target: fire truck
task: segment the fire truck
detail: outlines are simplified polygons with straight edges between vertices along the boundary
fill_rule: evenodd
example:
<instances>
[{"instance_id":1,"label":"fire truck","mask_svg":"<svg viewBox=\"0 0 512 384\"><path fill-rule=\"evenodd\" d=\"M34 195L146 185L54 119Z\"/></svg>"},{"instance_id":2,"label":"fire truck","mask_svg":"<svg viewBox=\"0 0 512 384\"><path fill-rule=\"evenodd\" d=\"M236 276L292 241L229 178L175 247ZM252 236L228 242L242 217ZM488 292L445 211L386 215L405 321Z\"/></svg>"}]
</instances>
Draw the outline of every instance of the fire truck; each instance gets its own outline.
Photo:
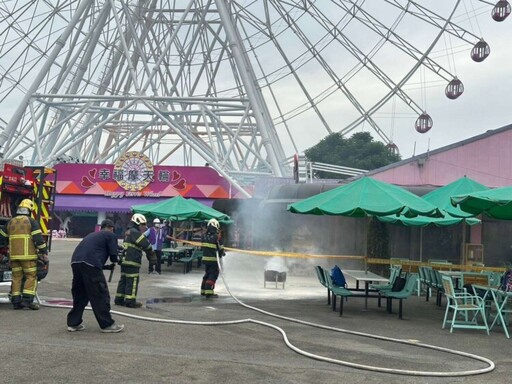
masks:
<instances>
[{"instance_id":1,"label":"fire truck","mask_svg":"<svg viewBox=\"0 0 512 384\"><path fill-rule=\"evenodd\" d=\"M17 207L23 199L30 199L34 202L35 208L32 214L34 219L39 222L43 235L48 246L48 250L51 250L51 228L50 224L52 217L55 200L56 172L54 169L42 166L24 166L22 161L8 159L0 160L0 226L5 225L9 219L13 217L16 213ZM6 258L4 262L0 262L0 281L9 281L11 274ZM1 253L6 253L5 249Z\"/></svg>"}]
</instances>

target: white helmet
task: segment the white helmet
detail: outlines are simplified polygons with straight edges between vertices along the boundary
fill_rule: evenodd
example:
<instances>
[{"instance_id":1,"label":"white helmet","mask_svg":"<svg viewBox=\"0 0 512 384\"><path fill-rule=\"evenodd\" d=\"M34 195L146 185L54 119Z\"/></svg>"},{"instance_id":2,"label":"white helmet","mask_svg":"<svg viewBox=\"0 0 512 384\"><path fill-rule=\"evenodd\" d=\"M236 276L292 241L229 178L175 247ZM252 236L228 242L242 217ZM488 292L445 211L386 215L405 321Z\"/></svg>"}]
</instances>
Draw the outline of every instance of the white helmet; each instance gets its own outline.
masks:
<instances>
[{"instance_id":1,"label":"white helmet","mask_svg":"<svg viewBox=\"0 0 512 384\"><path fill-rule=\"evenodd\" d=\"M145 224L147 223L147 221L144 215L136 213L132 216L131 221L138 225Z\"/></svg>"},{"instance_id":2,"label":"white helmet","mask_svg":"<svg viewBox=\"0 0 512 384\"><path fill-rule=\"evenodd\" d=\"M153 221L154 224L160 224L161 223L159 219L157 218L156 217Z\"/></svg>"},{"instance_id":3,"label":"white helmet","mask_svg":"<svg viewBox=\"0 0 512 384\"><path fill-rule=\"evenodd\" d=\"M216 219L213 218L209 220L207 225L210 226L212 226L216 228L217 229L221 228L219 223Z\"/></svg>"}]
</instances>

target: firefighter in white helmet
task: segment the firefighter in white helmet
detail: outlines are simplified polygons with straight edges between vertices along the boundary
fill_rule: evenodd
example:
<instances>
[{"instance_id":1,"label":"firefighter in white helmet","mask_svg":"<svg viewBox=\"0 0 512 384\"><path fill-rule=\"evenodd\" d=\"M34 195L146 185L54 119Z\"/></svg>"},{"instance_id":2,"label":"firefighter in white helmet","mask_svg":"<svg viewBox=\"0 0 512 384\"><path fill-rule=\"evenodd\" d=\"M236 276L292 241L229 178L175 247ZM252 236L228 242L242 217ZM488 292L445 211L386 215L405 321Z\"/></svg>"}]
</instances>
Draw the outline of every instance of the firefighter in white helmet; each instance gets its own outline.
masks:
<instances>
[{"instance_id":1,"label":"firefighter in white helmet","mask_svg":"<svg viewBox=\"0 0 512 384\"><path fill-rule=\"evenodd\" d=\"M39 309L39 305L33 301L36 294L37 284L37 265L38 255L47 260L48 251L38 222L31 217L31 214L34 209L34 203L29 199L23 199L19 205L16 212L16 216L9 220L5 226L5 230L0 229L0 236L9 241L10 261L12 270L11 299L14 309L18 309L27 308L35 310Z\"/></svg>"},{"instance_id":2,"label":"firefighter in white helmet","mask_svg":"<svg viewBox=\"0 0 512 384\"><path fill-rule=\"evenodd\" d=\"M136 301L139 279L140 269L142 261L142 253L145 252L147 258L151 264L156 263L156 258L150 243L148 239L143 234L146 230L147 221L144 215L135 213L132 217L130 225L125 233L123 245L125 252L120 262L121 268L121 276L118 285L114 303L118 305L135 308L140 308L143 304Z\"/></svg>"},{"instance_id":3,"label":"firefighter in white helmet","mask_svg":"<svg viewBox=\"0 0 512 384\"><path fill-rule=\"evenodd\" d=\"M205 265L205 273L202 280L201 287L201 295L205 296L209 298L217 297L218 295L214 293L215 284L219 274L219 269L216 255L222 258L225 254L223 246L220 239L220 224L215 218L208 221L206 232L201 245L203 254L202 261Z\"/></svg>"}]
</instances>

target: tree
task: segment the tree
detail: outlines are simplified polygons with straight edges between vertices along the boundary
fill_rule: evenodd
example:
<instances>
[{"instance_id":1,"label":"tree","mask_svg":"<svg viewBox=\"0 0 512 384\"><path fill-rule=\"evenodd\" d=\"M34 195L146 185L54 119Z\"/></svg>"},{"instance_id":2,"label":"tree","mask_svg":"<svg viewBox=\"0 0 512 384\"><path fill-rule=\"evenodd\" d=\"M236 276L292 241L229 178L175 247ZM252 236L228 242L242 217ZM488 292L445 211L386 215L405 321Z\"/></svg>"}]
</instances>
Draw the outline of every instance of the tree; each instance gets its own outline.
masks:
<instances>
[{"instance_id":1,"label":"tree","mask_svg":"<svg viewBox=\"0 0 512 384\"><path fill-rule=\"evenodd\" d=\"M314 146L306 150L305 154L308 160L313 162L317 162L368 170L372 170L401 160L400 154L395 153L382 143L374 140L369 132L359 132L354 134L348 139L343 138L342 133L334 133L327 136ZM328 178L346 178L342 175L335 174L321 171L317 173L319 177Z\"/></svg>"}]
</instances>

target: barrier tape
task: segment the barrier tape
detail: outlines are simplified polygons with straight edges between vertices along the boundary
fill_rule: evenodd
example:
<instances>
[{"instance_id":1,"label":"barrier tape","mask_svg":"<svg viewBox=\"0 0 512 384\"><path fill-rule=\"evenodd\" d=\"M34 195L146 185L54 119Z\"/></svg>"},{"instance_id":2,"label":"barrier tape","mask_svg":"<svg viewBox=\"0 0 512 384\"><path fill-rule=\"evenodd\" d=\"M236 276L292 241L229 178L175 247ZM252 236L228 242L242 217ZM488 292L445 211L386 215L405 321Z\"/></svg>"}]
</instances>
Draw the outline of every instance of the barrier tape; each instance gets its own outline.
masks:
<instances>
[{"instance_id":1,"label":"barrier tape","mask_svg":"<svg viewBox=\"0 0 512 384\"><path fill-rule=\"evenodd\" d=\"M368 265L393 265L397 264L402 265L402 269L412 272L416 272L418 267L434 267L437 269L466 271L476 271L503 272L507 269L504 267L491 267L441 263L423 262L411 260L407 261L403 260L375 258L368 258L365 256L343 255L323 255L302 253L286 252L250 250L228 247L224 247L224 250L239 253L248 254L256 256L271 257L281 257L309 259L335 259L362 260ZM197 247L201 247L201 242L172 238L173 241L179 242Z\"/></svg>"}]
</instances>

